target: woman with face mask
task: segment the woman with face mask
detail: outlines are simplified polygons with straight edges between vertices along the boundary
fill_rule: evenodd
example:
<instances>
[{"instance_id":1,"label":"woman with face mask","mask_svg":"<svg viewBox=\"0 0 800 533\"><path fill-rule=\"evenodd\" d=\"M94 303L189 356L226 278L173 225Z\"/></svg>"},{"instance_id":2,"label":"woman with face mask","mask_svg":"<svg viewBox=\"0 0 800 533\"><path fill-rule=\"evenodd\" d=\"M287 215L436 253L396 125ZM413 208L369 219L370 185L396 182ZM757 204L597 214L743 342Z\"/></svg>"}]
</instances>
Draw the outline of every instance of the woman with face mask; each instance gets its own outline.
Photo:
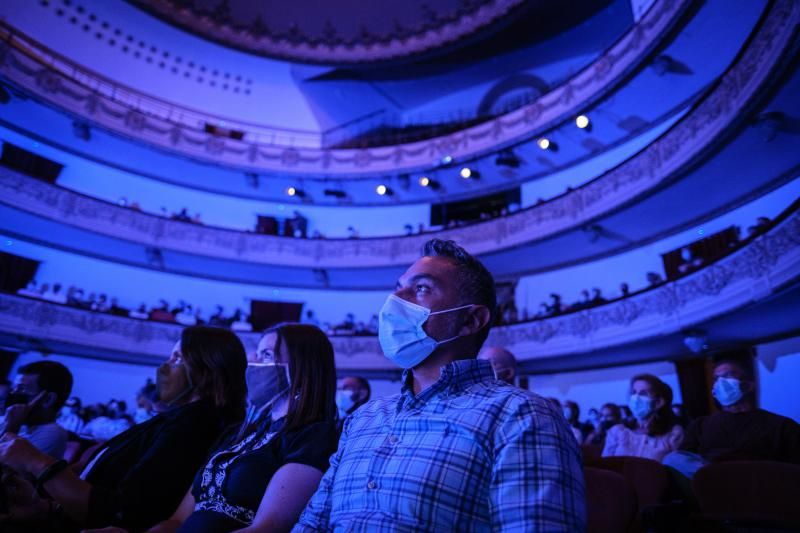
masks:
<instances>
[{"instance_id":1,"label":"woman with face mask","mask_svg":"<svg viewBox=\"0 0 800 533\"><path fill-rule=\"evenodd\" d=\"M132 427L99 447L81 472L75 472L62 461L43 455L22 439L6 436L0 442L0 461L36 481L35 487L17 487L18 494L40 494L23 509L11 509L12 516L29 516L30 522L21 526L37 531L117 526L132 531L142 531L167 518L179 503L197 470L204 462L210 449L227 427L240 425L244 415L246 398L245 374L247 359L243 345L235 334L219 328L192 327L184 329L169 358L157 371L159 398L165 410L149 420Z\"/></svg>"},{"instance_id":2,"label":"woman with face mask","mask_svg":"<svg viewBox=\"0 0 800 533\"><path fill-rule=\"evenodd\" d=\"M664 382L649 373L635 376L631 381L629 406L635 420L629 427L619 424L608 430L602 456L635 456L660 461L669 453L679 448L684 436L683 428L676 423L671 407L673 396L672 389Z\"/></svg>"},{"instance_id":3,"label":"woman with face mask","mask_svg":"<svg viewBox=\"0 0 800 533\"><path fill-rule=\"evenodd\" d=\"M244 424L229 433L212 453L206 464L197 474L190 490L171 518L151 530L158 533L178 531L184 533L250 530L277 532L290 530L316 489L338 442L335 368L332 344L318 327L302 324L282 324L266 331L247 368L248 414Z\"/></svg>"}]
</instances>

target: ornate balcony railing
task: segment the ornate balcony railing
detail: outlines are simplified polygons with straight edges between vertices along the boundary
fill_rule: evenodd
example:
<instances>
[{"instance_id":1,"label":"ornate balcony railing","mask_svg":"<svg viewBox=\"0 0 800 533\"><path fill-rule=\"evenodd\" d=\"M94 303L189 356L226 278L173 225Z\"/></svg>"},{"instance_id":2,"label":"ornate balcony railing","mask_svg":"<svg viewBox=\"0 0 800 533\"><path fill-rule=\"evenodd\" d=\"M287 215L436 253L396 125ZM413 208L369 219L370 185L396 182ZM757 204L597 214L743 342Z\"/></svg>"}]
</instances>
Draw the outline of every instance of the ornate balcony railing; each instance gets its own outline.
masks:
<instances>
[{"instance_id":1,"label":"ornate balcony railing","mask_svg":"<svg viewBox=\"0 0 800 533\"><path fill-rule=\"evenodd\" d=\"M656 3L636 25L590 65L565 82L532 103L496 118L458 132L421 141L391 146L360 149L321 149L321 134L258 126L211 115L162 100L121 85L83 67L44 47L6 24L0 24L0 74L26 91L70 113L85 117L93 123L121 134L173 151L218 164L255 171L329 175L378 174L429 168L445 156L466 159L539 134L548 127L576 114L613 87L641 62L671 30L691 3L691 0L663 0ZM225 139L203 132L205 124L217 124L225 122L225 128L245 132L242 140Z\"/></svg>"},{"instance_id":2,"label":"ornate balcony railing","mask_svg":"<svg viewBox=\"0 0 800 533\"><path fill-rule=\"evenodd\" d=\"M581 187L546 202L504 217L463 227L419 235L392 238L305 240L253 234L177 222L120 207L32 179L5 169L0 170L0 203L90 231L153 247L235 261L308 268L366 268L409 264L415 260L424 242L433 236L454 240L474 253L480 255L534 242L567 230L581 227L605 213L611 212L669 183L673 177L708 152L743 115L746 108L774 78L785 52L793 42L794 30L800 19L800 3L789 0L775 2L748 46L715 86L673 127L637 155Z\"/></svg>"},{"instance_id":3,"label":"ornate balcony railing","mask_svg":"<svg viewBox=\"0 0 800 533\"><path fill-rule=\"evenodd\" d=\"M796 202L767 232L756 237L728 255L685 277L616 301L578 312L493 329L487 342L491 345L507 346L523 361L561 356L574 357L603 348L622 345L670 334L717 317L728 315L755 302L765 299L800 280L800 202ZM89 355L113 360L156 364L165 358L179 334L180 326L113 316L7 294L0 294L0 340L23 348ZM382 356L376 337L332 337L339 372L356 371L373 375L396 376L398 371ZM258 339L258 333L240 335L250 351L254 349Z\"/></svg>"}]
</instances>

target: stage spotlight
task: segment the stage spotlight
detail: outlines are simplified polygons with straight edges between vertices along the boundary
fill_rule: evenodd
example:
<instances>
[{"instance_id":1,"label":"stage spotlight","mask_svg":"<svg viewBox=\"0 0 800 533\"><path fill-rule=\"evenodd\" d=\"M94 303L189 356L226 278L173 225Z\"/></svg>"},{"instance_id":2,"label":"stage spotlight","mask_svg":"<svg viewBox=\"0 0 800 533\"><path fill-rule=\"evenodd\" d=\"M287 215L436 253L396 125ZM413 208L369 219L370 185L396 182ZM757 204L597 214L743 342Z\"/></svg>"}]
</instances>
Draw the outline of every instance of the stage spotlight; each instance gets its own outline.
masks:
<instances>
[{"instance_id":1,"label":"stage spotlight","mask_svg":"<svg viewBox=\"0 0 800 533\"><path fill-rule=\"evenodd\" d=\"M469 179L472 175L472 171L469 167L465 167L460 170L460 176L465 179Z\"/></svg>"},{"instance_id":2,"label":"stage spotlight","mask_svg":"<svg viewBox=\"0 0 800 533\"><path fill-rule=\"evenodd\" d=\"M590 126L590 122L589 118L585 115L579 115L576 119L575 121L576 125L579 129L585 129L589 127Z\"/></svg>"},{"instance_id":3,"label":"stage spotlight","mask_svg":"<svg viewBox=\"0 0 800 533\"><path fill-rule=\"evenodd\" d=\"M428 187L430 185L431 181L428 177L424 176L423 176L419 178L419 182L420 186L424 187Z\"/></svg>"},{"instance_id":4,"label":"stage spotlight","mask_svg":"<svg viewBox=\"0 0 800 533\"><path fill-rule=\"evenodd\" d=\"M538 140L537 143L540 149L544 150L548 150L551 146L551 142L548 138L544 137Z\"/></svg>"},{"instance_id":5,"label":"stage spotlight","mask_svg":"<svg viewBox=\"0 0 800 533\"><path fill-rule=\"evenodd\" d=\"M291 186L286 189L286 194L291 197L296 197L294 196L301 198L305 197L305 193L304 191L293 186Z\"/></svg>"},{"instance_id":6,"label":"stage spotlight","mask_svg":"<svg viewBox=\"0 0 800 533\"><path fill-rule=\"evenodd\" d=\"M383 184L381 184L376 187L376 193L381 196L390 196L394 193L393 192L390 188Z\"/></svg>"}]
</instances>

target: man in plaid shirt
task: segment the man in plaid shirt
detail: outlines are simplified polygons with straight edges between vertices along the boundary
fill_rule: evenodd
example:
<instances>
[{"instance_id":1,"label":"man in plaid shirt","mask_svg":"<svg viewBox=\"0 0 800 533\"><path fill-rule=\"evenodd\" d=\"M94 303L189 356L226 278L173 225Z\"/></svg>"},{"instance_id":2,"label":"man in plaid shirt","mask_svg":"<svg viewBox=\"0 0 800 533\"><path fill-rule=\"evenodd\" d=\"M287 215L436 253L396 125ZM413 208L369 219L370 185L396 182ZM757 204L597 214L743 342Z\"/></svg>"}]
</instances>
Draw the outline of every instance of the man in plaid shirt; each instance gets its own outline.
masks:
<instances>
[{"instance_id":1,"label":"man in plaid shirt","mask_svg":"<svg viewBox=\"0 0 800 533\"><path fill-rule=\"evenodd\" d=\"M433 240L424 245L423 256L406 271L381 311L379 337L384 354L404 369L401 394L369 402L346 420L340 443L318 488L293 531L364 531L375 532L460 531L515 531L558 532L585 530L585 500L580 454L575 440L562 414L541 397L496 379L489 362L475 359L489 332L496 304L494 279L481 263L451 241Z\"/></svg>"}]
</instances>

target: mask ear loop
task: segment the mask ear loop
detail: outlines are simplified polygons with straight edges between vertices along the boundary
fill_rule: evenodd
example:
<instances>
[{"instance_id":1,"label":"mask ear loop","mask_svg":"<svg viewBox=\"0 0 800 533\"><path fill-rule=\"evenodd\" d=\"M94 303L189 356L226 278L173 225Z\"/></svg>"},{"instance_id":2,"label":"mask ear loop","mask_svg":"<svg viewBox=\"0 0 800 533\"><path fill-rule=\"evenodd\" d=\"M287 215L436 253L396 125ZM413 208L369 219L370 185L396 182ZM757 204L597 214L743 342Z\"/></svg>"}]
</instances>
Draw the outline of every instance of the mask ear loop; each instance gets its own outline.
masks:
<instances>
[{"instance_id":1,"label":"mask ear loop","mask_svg":"<svg viewBox=\"0 0 800 533\"><path fill-rule=\"evenodd\" d=\"M271 366L279 366L284 367L287 381L287 387L275 395L274 398L267 402L262 406L257 408L251 404L247 406L246 414L236 438L237 443L244 437L244 434L251 424L260 418L264 413L269 411L285 394L291 390L291 382L289 374L288 365L273 363L256 363L256 365Z\"/></svg>"},{"instance_id":2,"label":"mask ear loop","mask_svg":"<svg viewBox=\"0 0 800 533\"><path fill-rule=\"evenodd\" d=\"M429 313L429 315L442 314L464 309L472 307L477 304L468 304L465 305L449 309L433 312ZM456 336L446 339L440 341L436 341L436 345L437 347L441 345L452 341L457 339L461 337L461 335L456 335Z\"/></svg>"}]
</instances>

